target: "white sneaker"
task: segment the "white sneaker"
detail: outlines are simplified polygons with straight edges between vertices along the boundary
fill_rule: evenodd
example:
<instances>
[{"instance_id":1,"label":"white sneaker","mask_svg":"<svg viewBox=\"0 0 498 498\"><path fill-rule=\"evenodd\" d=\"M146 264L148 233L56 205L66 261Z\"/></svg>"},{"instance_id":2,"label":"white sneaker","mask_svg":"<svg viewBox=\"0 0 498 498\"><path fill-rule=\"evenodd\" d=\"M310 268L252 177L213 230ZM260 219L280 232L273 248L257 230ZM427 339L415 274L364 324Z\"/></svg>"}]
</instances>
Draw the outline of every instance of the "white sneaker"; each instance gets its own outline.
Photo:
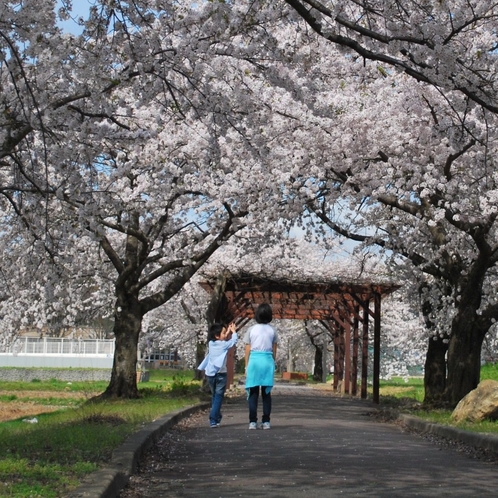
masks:
<instances>
[{"instance_id":1,"label":"white sneaker","mask_svg":"<svg viewBox=\"0 0 498 498\"><path fill-rule=\"evenodd\" d=\"M249 426L249 430L250 429L252 430L257 429L257 423L255 422L250 422Z\"/></svg>"},{"instance_id":2,"label":"white sneaker","mask_svg":"<svg viewBox=\"0 0 498 498\"><path fill-rule=\"evenodd\" d=\"M270 426L270 422L265 422L262 424L262 428L265 430L267 430L271 428Z\"/></svg>"}]
</instances>

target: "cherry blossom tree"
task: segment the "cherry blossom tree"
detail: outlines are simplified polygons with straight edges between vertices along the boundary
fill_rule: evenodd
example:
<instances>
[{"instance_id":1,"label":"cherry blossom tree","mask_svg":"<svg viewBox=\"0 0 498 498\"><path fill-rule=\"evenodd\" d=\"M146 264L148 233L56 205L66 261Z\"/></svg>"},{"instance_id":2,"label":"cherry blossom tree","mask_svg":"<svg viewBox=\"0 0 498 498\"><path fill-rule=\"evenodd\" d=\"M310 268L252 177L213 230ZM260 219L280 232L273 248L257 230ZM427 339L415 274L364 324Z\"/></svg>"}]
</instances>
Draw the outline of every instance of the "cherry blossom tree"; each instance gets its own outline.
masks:
<instances>
[{"instance_id":1,"label":"cherry blossom tree","mask_svg":"<svg viewBox=\"0 0 498 498\"><path fill-rule=\"evenodd\" d=\"M103 396L137 397L135 370L138 340L144 315L171 299L219 247L248 221L248 208L268 193L260 186L273 183L267 165L261 161L245 129L244 115L250 111L250 102L239 89L248 67L238 65L243 58L233 58L234 75L228 80L223 77L228 61L220 43L214 46L202 40L227 29L214 22L218 7L206 5L204 9L176 2L165 2L163 15L153 16L147 1L132 7L117 3L93 8L81 36L63 35L54 28L55 17L51 15L38 24L33 3L12 10L12 41L4 50L3 78L10 93L5 92L4 160L2 184L4 242L19 240L19 259L28 247L42 266L52 264L53 285L47 285L48 268L32 276L34 287L43 288L53 310L64 303L52 304L58 295L46 289L64 289L64 281L80 292L66 298L90 305L112 301L116 350L111 381ZM28 52L21 53L24 40L16 41L16 27L22 22L37 25L27 42ZM68 71L51 78L49 69L65 62ZM37 315L38 323L49 321L51 312ZM38 295L36 301L38 311L47 303ZM233 48L240 52L240 40L235 40ZM72 315L67 309L67 321Z\"/></svg>"},{"instance_id":2,"label":"cherry blossom tree","mask_svg":"<svg viewBox=\"0 0 498 498\"><path fill-rule=\"evenodd\" d=\"M497 110L494 91L496 68L496 4L463 1L414 3L409 1L385 2L325 2L288 0L287 4L298 14L294 24L295 35L288 44L294 54L288 57L287 67L298 60L303 67L313 59L303 56L303 45L321 62L319 74L311 85L308 79L300 81L307 91L297 92L290 112L303 126L290 132L284 140L286 150L295 160L293 172L288 178L292 188L310 199L328 192L328 206L337 207L338 195L334 195L334 183L347 186L340 193L343 199L350 195L356 204L349 209L350 217L342 227L323 214L327 207L317 205L314 210L330 226L359 240L367 240L364 234L344 229L351 222L365 232L382 218L374 243L388 250L396 250L437 282L443 280L452 288L448 295L445 285L429 285L435 291L433 311L439 309L441 321L436 328L441 331L446 323L451 323L447 382L444 397L449 404L454 404L478 383L481 345L487 331L496 318L495 304L482 293L488 279L494 280L495 255L493 198L494 180L492 172L494 116ZM345 60L351 63L349 73L341 84L348 89L356 78L355 91L359 94L368 86L379 91L371 101L362 100L363 112L351 112L352 95L337 97L337 69L343 70ZM383 216L371 208L369 217L356 215L358 205L373 205L378 202L387 209ZM345 51L342 59L319 43L316 35ZM437 350L441 357L448 332L436 334L443 346ZM312 131L315 146L310 154L309 141L304 130ZM468 195L469 185L474 193L461 204L462 190ZM393 94L400 107L385 105ZM362 71L358 65L367 60L375 61ZM383 90L379 73L390 80ZM309 114L298 108L297 102L307 105ZM315 32L305 31L299 17ZM330 93L324 92L323 80L331 86ZM462 167L471 173L464 179L461 174ZM436 137L430 132L433 127L440 133ZM398 69L406 77L395 77ZM350 119L342 120L342 114L348 114ZM393 167L395 155L400 162ZM326 187L321 191L324 175ZM334 54L320 58L318 54Z\"/></svg>"},{"instance_id":3,"label":"cherry blossom tree","mask_svg":"<svg viewBox=\"0 0 498 498\"><path fill-rule=\"evenodd\" d=\"M305 321L304 328L305 326L305 333L314 349L313 374L313 379L322 382L328 373L328 365L331 363L328 357L328 352L332 339L326 328L324 328L320 322L314 321Z\"/></svg>"},{"instance_id":4,"label":"cherry blossom tree","mask_svg":"<svg viewBox=\"0 0 498 498\"><path fill-rule=\"evenodd\" d=\"M47 12L39 18L36 3L7 3L1 82L4 86L1 191L4 210L2 240L16 266L32 275L31 306L24 308L24 320L34 320L41 327L63 315L66 324L87 313L89 307L108 308L102 316L113 316L116 353L111 382L104 396L137 396L134 372L137 343L144 316L172 298L219 247L245 224L255 224L258 217L265 221L293 215L300 207L292 210L278 202L288 178L285 149L278 145L278 137L294 127L284 111L301 82L291 86L280 61L292 52L278 42L291 29L280 24L281 10L271 8L254 17L248 4L137 1L132 5L122 2L95 2L87 20L81 20L82 35L63 34L56 26L55 3L47 3ZM273 23L283 31L271 37L265 26ZM70 15L71 2L63 2L61 17ZM19 242L15 252L8 240Z\"/></svg>"},{"instance_id":5,"label":"cherry blossom tree","mask_svg":"<svg viewBox=\"0 0 498 498\"><path fill-rule=\"evenodd\" d=\"M420 283L429 276L429 286L423 286L425 302L432 300L433 323L438 312L437 325L432 332L441 338L449 337L447 384L444 396L449 404L454 404L479 383L480 353L484 337L496 318L496 301L487 280L494 281L497 247L495 223L496 206L493 200L496 184L493 163L495 142L494 129L495 115L469 104L467 99L454 92L441 99L440 94L426 85L415 85L405 78L385 77L390 82L381 89L383 79L371 80L371 92L363 85L363 96L359 98L353 94L341 117L344 121L340 128L349 128L348 147L340 152L341 158L308 188L309 209L329 227L340 234L375 245L395 256L398 265L400 255L420 272ZM337 199L352 201L344 216L338 216ZM363 110L359 112L349 112L357 98ZM446 283L436 286L431 280ZM427 289L436 294L431 299Z\"/></svg>"},{"instance_id":6,"label":"cherry blossom tree","mask_svg":"<svg viewBox=\"0 0 498 498\"><path fill-rule=\"evenodd\" d=\"M421 374L424 370L424 366L427 349L427 333L418 304L410 295L409 285L405 285L402 289L385 298L382 304L382 314L381 318L382 328L381 358L381 374L383 378L390 378L394 376L408 377L414 374Z\"/></svg>"}]
</instances>

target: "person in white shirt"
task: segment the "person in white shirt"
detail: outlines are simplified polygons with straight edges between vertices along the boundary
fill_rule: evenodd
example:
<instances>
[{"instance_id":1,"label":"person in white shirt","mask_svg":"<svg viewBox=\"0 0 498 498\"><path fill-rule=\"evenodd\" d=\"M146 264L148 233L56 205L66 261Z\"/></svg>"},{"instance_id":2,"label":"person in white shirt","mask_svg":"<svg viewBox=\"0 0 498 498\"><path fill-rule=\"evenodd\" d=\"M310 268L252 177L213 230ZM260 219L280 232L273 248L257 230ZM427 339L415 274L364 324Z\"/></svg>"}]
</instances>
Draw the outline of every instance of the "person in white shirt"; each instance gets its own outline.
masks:
<instances>
[{"instance_id":1,"label":"person in white shirt","mask_svg":"<svg viewBox=\"0 0 498 498\"><path fill-rule=\"evenodd\" d=\"M271 391L274 384L275 361L277 352L278 336L277 331L269 324L272 320L272 310L269 304L264 303L258 306L255 317L257 324L248 329L244 337L245 349L246 382L245 387L248 396L249 412L249 429L256 429L258 420L257 413L259 394L261 389L263 410L262 423L262 429L270 429L270 418L272 406Z\"/></svg>"}]
</instances>

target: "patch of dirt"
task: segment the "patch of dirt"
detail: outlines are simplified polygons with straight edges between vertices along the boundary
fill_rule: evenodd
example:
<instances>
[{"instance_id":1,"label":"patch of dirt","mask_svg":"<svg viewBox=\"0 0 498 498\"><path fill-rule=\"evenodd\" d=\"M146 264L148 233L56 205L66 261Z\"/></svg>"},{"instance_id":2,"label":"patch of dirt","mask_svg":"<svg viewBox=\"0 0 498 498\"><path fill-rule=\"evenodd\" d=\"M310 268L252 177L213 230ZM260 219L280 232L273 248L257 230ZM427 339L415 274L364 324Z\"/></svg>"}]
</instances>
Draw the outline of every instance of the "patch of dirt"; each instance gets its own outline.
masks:
<instances>
[{"instance_id":1,"label":"patch of dirt","mask_svg":"<svg viewBox=\"0 0 498 498\"><path fill-rule=\"evenodd\" d=\"M62 406L47 405L41 404L30 400L43 399L84 399L92 396L87 393L64 391L57 392L55 391L20 391L22 392L0 390L0 396L15 396L19 399L28 399L31 401L18 401L17 399L10 401L0 401L0 422L3 422L20 418L31 418L36 415L53 411L60 410Z\"/></svg>"},{"instance_id":2,"label":"patch of dirt","mask_svg":"<svg viewBox=\"0 0 498 498\"><path fill-rule=\"evenodd\" d=\"M93 396L93 394L83 393L79 392L63 391L43 391L35 390L31 391L27 390L19 391L14 391L0 390L0 396L10 396L14 395L18 398L63 398L61 399L70 398L84 398Z\"/></svg>"},{"instance_id":3,"label":"patch of dirt","mask_svg":"<svg viewBox=\"0 0 498 498\"><path fill-rule=\"evenodd\" d=\"M52 406L44 405L28 402L0 402L0 422L3 422L20 418L26 418L43 413L54 411L61 409L61 406Z\"/></svg>"},{"instance_id":4,"label":"patch of dirt","mask_svg":"<svg viewBox=\"0 0 498 498\"><path fill-rule=\"evenodd\" d=\"M329 383L321 383L317 384L310 384L310 386L312 389L325 391L330 391L334 393L336 393L338 392L334 389L333 384Z\"/></svg>"}]
</instances>

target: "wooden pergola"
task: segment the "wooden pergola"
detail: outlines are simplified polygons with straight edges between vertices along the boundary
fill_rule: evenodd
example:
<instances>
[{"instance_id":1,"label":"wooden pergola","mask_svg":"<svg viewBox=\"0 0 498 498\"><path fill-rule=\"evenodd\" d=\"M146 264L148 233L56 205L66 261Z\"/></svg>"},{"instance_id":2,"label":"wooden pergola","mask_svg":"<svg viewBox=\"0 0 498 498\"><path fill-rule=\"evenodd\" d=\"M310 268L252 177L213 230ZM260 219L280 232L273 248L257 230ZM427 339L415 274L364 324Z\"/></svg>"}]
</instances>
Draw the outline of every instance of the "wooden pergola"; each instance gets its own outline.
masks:
<instances>
[{"instance_id":1,"label":"wooden pergola","mask_svg":"<svg viewBox=\"0 0 498 498\"><path fill-rule=\"evenodd\" d=\"M319 320L333 338L334 350L334 389L357 396L358 372L361 365L361 398L367 398L367 385L369 330L370 317L373 321L373 402L379 404L380 350L381 323L381 298L397 289L398 285L367 282L358 283L303 281L295 281L248 274L233 274L225 273L214 279L208 279L200 284L212 295L208 318L211 323L234 321L239 329L254 317L254 313L259 304L266 303L271 304L274 319ZM233 382L233 355L228 370L232 375L228 382Z\"/></svg>"}]
</instances>

